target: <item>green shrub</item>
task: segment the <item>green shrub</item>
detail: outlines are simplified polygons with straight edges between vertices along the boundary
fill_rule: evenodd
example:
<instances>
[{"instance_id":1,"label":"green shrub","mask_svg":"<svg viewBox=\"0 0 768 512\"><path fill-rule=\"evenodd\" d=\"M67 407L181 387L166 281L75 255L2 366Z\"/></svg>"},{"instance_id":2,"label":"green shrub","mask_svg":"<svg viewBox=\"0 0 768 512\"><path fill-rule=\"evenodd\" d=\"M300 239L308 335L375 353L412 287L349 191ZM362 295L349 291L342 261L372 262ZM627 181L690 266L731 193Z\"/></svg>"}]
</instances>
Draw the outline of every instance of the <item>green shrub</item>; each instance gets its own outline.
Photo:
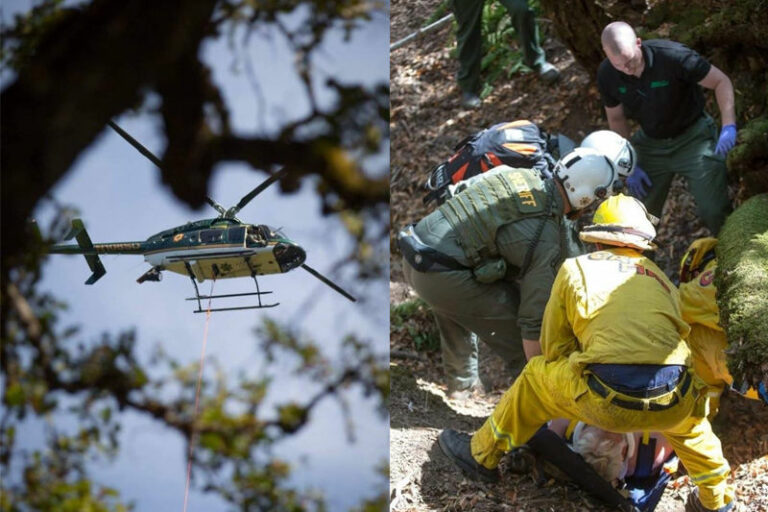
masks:
<instances>
[{"instance_id":1,"label":"green shrub","mask_svg":"<svg viewBox=\"0 0 768 512\"><path fill-rule=\"evenodd\" d=\"M429 352L438 350L440 346L440 335L430 311L429 307L422 299L412 299L399 304L390 306L390 331L393 339L404 338L413 345L414 350Z\"/></svg>"}]
</instances>

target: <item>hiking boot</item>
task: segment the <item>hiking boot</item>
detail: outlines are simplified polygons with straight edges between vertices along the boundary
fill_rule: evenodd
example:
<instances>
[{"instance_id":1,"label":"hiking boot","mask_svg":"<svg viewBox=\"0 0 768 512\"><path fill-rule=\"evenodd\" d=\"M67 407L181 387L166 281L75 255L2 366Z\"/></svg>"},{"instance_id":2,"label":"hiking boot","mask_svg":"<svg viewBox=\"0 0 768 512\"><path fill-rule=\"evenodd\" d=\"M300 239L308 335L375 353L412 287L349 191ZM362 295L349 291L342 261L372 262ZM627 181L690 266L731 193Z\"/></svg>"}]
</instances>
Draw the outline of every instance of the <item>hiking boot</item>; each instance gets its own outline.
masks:
<instances>
[{"instance_id":1,"label":"hiking boot","mask_svg":"<svg viewBox=\"0 0 768 512\"><path fill-rule=\"evenodd\" d=\"M559 79L560 74L557 68L549 62L545 61L544 63L537 68L538 73L540 77L545 83L549 84L553 83Z\"/></svg>"},{"instance_id":2,"label":"hiking boot","mask_svg":"<svg viewBox=\"0 0 768 512\"><path fill-rule=\"evenodd\" d=\"M514 448L506 455L507 460L506 467L509 472L517 474L528 474L535 466L536 462L536 458L531 449L525 445L520 447Z\"/></svg>"},{"instance_id":3,"label":"hiking boot","mask_svg":"<svg viewBox=\"0 0 768 512\"><path fill-rule=\"evenodd\" d=\"M709 509L703 506L699 498L698 489L694 489L688 497L685 507L685 512L727 512L732 510L735 506L735 498L729 503L717 509Z\"/></svg>"},{"instance_id":4,"label":"hiking boot","mask_svg":"<svg viewBox=\"0 0 768 512\"><path fill-rule=\"evenodd\" d=\"M442 451L454 464L460 468L465 475L474 480L492 483L498 482L499 478L498 469L491 470L484 467L473 458L471 452L471 435L448 429L442 431L438 438L438 443Z\"/></svg>"},{"instance_id":5,"label":"hiking boot","mask_svg":"<svg viewBox=\"0 0 768 512\"><path fill-rule=\"evenodd\" d=\"M461 104L462 108L467 109L475 109L481 107L482 101L478 95L470 92L462 92L462 97Z\"/></svg>"}]
</instances>

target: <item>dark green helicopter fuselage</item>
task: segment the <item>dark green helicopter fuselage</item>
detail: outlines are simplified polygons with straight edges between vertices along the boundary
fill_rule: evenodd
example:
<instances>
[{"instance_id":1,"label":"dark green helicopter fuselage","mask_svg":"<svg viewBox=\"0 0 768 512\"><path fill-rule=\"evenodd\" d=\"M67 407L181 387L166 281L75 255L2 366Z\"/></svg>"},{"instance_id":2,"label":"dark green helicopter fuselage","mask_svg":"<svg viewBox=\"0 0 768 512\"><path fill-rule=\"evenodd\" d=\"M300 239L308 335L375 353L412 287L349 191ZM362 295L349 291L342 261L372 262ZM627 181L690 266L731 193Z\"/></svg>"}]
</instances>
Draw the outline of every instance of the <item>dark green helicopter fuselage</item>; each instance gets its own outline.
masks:
<instances>
[{"instance_id":1,"label":"dark green helicopter fuselage","mask_svg":"<svg viewBox=\"0 0 768 512\"><path fill-rule=\"evenodd\" d=\"M51 253L78 254L96 256L102 254L141 254L154 269L170 271L189 276L189 268L200 283L206 279L238 277L283 273L302 265L307 257L304 249L277 230L265 225L244 224L234 219L214 218L196 221L157 233L144 241L137 241L91 244L80 220L73 221L73 234L78 240L78 245L56 245L51 248Z\"/></svg>"}]
</instances>

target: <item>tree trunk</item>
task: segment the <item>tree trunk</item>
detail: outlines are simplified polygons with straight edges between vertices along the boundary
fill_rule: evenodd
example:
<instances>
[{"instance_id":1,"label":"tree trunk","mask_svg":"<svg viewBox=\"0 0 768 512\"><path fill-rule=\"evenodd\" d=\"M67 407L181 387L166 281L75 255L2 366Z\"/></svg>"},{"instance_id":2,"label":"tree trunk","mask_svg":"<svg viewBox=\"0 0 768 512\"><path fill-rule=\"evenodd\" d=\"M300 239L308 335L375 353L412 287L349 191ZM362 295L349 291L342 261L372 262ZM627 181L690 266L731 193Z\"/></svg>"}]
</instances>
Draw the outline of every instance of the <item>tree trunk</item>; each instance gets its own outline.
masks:
<instances>
[{"instance_id":1,"label":"tree trunk","mask_svg":"<svg viewBox=\"0 0 768 512\"><path fill-rule=\"evenodd\" d=\"M630 2L613 0L577 0L564 2L557 0L540 0L541 7L546 16L551 19L560 40L569 48L577 62L583 66L590 75L596 76L597 68L604 58L600 39L603 28L612 21L625 21L631 25L636 26L640 21L642 10L646 3L642 1L638 3L634 0Z\"/></svg>"},{"instance_id":2,"label":"tree trunk","mask_svg":"<svg viewBox=\"0 0 768 512\"><path fill-rule=\"evenodd\" d=\"M729 216L719 235L719 240L716 250L718 261L716 276L717 293L721 324L724 328L729 341L727 364L737 386L745 381L754 386L762 379L768 387L768 194L761 194L748 200Z\"/></svg>"}]
</instances>

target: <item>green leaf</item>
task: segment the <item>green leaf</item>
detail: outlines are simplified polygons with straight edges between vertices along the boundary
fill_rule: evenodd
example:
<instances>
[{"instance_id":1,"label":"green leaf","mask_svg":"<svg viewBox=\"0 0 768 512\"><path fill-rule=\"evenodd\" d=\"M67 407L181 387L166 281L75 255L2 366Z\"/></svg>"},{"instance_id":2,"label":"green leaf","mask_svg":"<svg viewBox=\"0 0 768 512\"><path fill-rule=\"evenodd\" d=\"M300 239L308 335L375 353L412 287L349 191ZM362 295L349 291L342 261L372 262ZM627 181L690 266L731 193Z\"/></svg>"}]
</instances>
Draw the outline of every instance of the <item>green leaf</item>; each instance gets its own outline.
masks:
<instances>
[{"instance_id":1,"label":"green leaf","mask_svg":"<svg viewBox=\"0 0 768 512\"><path fill-rule=\"evenodd\" d=\"M10 406L19 406L24 404L26 396L22 385L18 382L15 382L6 389L5 398L5 402Z\"/></svg>"}]
</instances>

